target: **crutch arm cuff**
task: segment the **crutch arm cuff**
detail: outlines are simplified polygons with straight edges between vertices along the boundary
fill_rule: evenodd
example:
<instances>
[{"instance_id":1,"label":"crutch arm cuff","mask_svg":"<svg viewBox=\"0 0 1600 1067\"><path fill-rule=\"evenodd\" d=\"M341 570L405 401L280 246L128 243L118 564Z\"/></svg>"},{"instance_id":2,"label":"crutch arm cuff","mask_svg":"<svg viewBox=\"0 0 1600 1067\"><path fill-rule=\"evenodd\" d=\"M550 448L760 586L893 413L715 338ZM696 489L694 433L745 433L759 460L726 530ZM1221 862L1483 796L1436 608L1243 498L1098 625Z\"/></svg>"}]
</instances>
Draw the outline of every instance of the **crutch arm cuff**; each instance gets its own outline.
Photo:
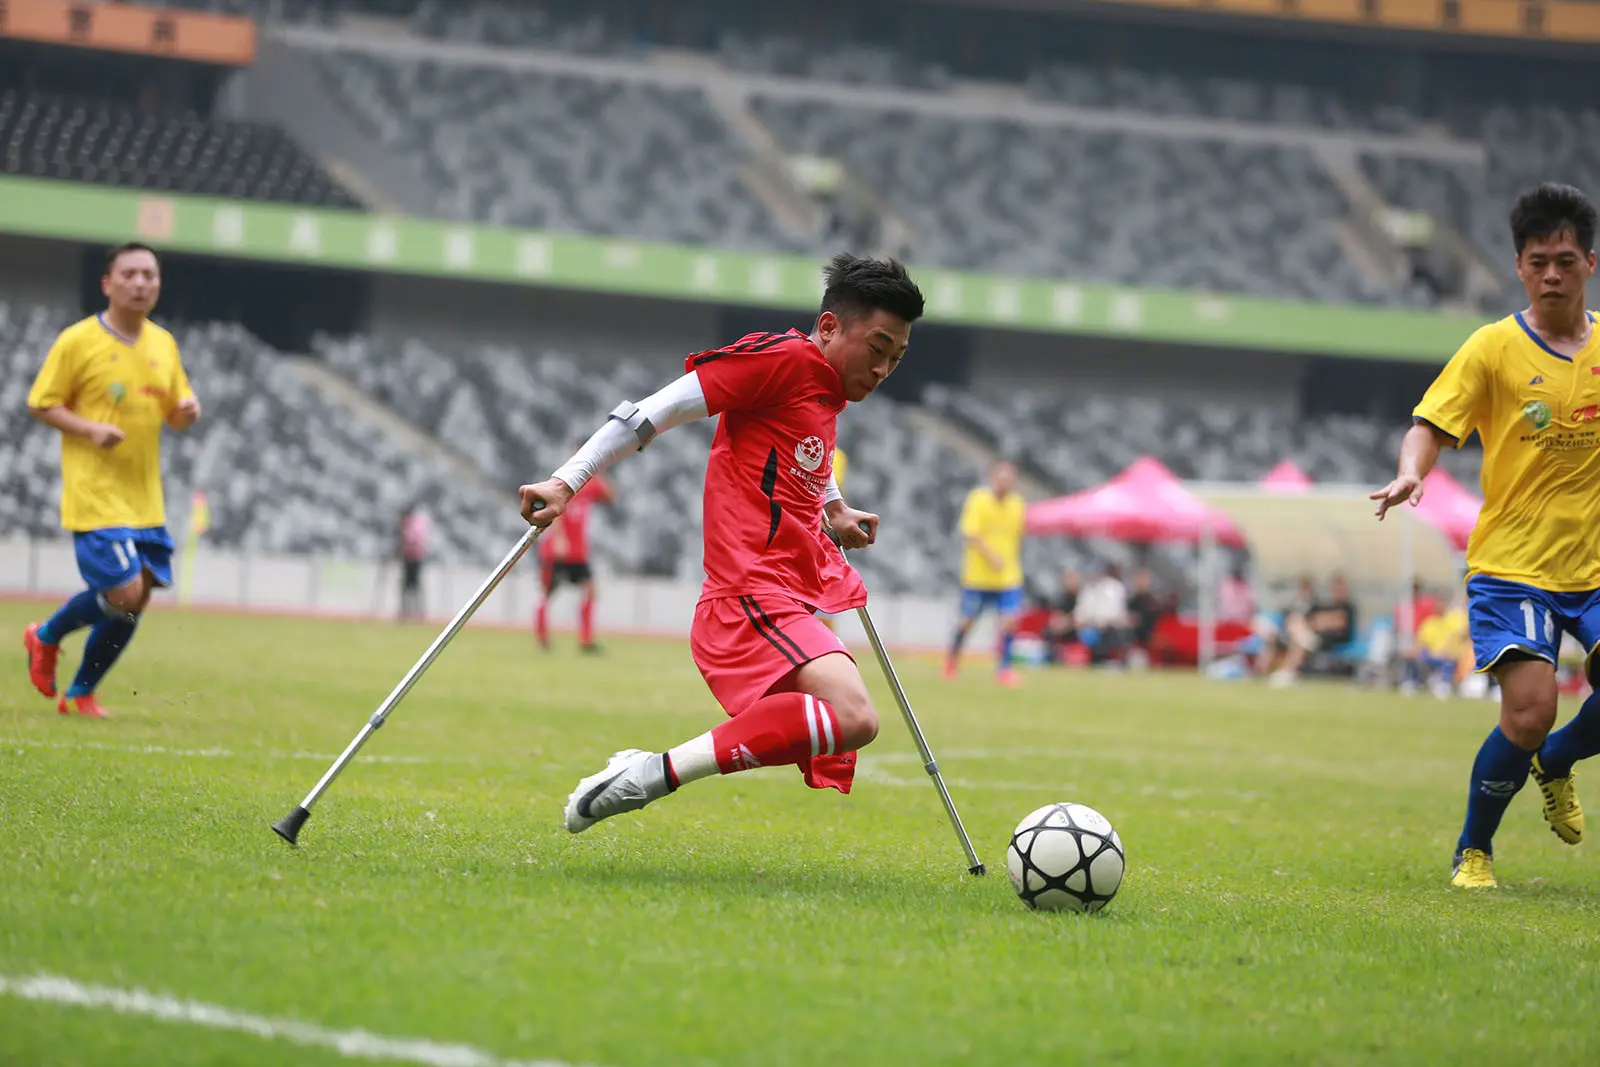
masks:
<instances>
[{"instance_id":1,"label":"crutch arm cuff","mask_svg":"<svg viewBox=\"0 0 1600 1067\"><path fill-rule=\"evenodd\" d=\"M657 436L657 429L649 418L637 404L625 400L609 413L609 419L620 421L635 434L641 451Z\"/></svg>"}]
</instances>

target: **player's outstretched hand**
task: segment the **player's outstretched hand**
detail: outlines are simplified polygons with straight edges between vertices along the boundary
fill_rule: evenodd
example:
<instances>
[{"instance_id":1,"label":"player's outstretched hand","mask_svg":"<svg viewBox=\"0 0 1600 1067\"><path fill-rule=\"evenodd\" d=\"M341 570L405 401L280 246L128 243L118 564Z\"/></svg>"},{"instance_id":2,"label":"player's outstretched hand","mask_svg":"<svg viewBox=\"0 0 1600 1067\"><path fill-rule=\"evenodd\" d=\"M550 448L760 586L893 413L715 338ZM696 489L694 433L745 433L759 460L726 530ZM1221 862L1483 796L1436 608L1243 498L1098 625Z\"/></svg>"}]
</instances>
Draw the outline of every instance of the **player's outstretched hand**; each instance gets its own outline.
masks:
<instances>
[{"instance_id":1,"label":"player's outstretched hand","mask_svg":"<svg viewBox=\"0 0 1600 1067\"><path fill-rule=\"evenodd\" d=\"M543 482L524 485L519 488L520 510L524 519L534 526L547 527L558 518L574 495L573 490L559 478L550 478Z\"/></svg>"},{"instance_id":2,"label":"player's outstretched hand","mask_svg":"<svg viewBox=\"0 0 1600 1067\"><path fill-rule=\"evenodd\" d=\"M97 448L109 450L120 444L125 438L125 432L117 426L109 424L98 423L90 426L87 432L87 437Z\"/></svg>"},{"instance_id":3,"label":"player's outstretched hand","mask_svg":"<svg viewBox=\"0 0 1600 1067\"><path fill-rule=\"evenodd\" d=\"M1423 489L1421 479L1411 475L1402 475L1397 477L1382 489L1370 494L1370 499L1377 500L1376 514L1380 521L1388 510L1406 501L1415 507L1423 498Z\"/></svg>"},{"instance_id":4,"label":"player's outstretched hand","mask_svg":"<svg viewBox=\"0 0 1600 1067\"><path fill-rule=\"evenodd\" d=\"M194 397L188 397L178 403L173 409L168 418L168 425L175 430L184 430L194 425L200 417L201 409L199 400Z\"/></svg>"},{"instance_id":5,"label":"player's outstretched hand","mask_svg":"<svg viewBox=\"0 0 1600 1067\"><path fill-rule=\"evenodd\" d=\"M842 505L828 515L828 522L844 549L859 549L875 543L876 533L880 520L878 515L856 510Z\"/></svg>"}]
</instances>

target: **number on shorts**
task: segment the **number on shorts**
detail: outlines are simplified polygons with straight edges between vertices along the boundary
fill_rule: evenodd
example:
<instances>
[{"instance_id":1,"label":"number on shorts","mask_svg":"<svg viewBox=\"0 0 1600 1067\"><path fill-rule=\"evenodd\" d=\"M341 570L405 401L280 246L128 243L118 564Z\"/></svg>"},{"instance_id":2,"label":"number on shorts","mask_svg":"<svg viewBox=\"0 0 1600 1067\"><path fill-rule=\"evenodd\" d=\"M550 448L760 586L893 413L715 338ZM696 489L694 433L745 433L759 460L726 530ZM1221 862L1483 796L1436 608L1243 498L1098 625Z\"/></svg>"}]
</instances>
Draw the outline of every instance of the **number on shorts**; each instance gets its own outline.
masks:
<instances>
[{"instance_id":1,"label":"number on shorts","mask_svg":"<svg viewBox=\"0 0 1600 1067\"><path fill-rule=\"evenodd\" d=\"M1526 637L1531 641L1538 641L1536 608L1531 600L1526 599L1521 602L1520 606L1524 615ZM1547 608L1544 612L1544 638L1547 643L1554 641L1554 625L1551 613Z\"/></svg>"},{"instance_id":2,"label":"number on shorts","mask_svg":"<svg viewBox=\"0 0 1600 1067\"><path fill-rule=\"evenodd\" d=\"M125 542L112 542L111 546L121 570L125 571L133 567L133 561L137 560L138 556L136 544L132 538L128 538Z\"/></svg>"}]
</instances>

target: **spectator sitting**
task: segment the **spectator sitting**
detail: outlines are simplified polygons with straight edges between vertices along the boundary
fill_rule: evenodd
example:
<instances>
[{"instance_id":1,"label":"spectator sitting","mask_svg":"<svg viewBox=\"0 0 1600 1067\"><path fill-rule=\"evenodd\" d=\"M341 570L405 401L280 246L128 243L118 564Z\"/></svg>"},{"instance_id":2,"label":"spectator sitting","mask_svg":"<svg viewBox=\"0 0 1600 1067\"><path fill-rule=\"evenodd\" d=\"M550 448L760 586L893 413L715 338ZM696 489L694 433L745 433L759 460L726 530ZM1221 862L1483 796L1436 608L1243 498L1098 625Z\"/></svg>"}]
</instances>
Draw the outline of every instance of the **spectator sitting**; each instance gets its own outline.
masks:
<instances>
[{"instance_id":1,"label":"spectator sitting","mask_svg":"<svg viewBox=\"0 0 1600 1067\"><path fill-rule=\"evenodd\" d=\"M1147 648L1152 634L1164 611L1163 603L1153 590L1153 574L1146 568L1139 568L1133 574L1133 591L1128 600L1128 608L1131 624L1131 637L1135 645Z\"/></svg>"},{"instance_id":2,"label":"spectator sitting","mask_svg":"<svg viewBox=\"0 0 1600 1067\"><path fill-rule=\"evenodd\" d=\"M1255 631L1261 642L1255 666L1257 674L1268 675L1291 648L1293 632L1303 631L1304 621L1316 599L1315 587L1309 575L1299 580L1296 592L1285 607L1281 618L1275 618L1269 613L1259 613L1254 620Z\"/></svg>"},{"instance_id":3,"label":"spectator sitting","mask_svg":"<svg viewBox=\"0 0 1600 1067\"><path fill-rule=\"evenodd\" d=\"M1128 609L1127 591L1115 565L1107 565L1100 575L1087 584L1079 597L1074 616L1081 642L1090 648L1092 662L1105 662L1118 654L1127 643L1131 622Z\"/></svg>"},{"instance_id":4,"label":"spectator sitting","mask_svg":"<svg viewBox=\"0 0 1600 1067\"><path fill-rule=\"evenodd\" d=\"M1348 643L1354 638L1356 618L1355 606L1349 592L1348 584L1342 575L1335 575L1330 584L1330 595L1327 600L1314 603L1305 616L1285 620L1291 641L1282 664L1272 677L1275 685L1291 684L1306 666L1309 658L1316 655L1316 666L1326 669L1335 666L1326 653Z\"/></svg>"},{"instance_id":5,"label":"spectator sitting","mask_svg":"<svg viewBox=\"0 0 1600 1067\"><path fill-rule=\"evenodd\" d=\"M1067 567L1061 572L1060 591L1050 607L1051 611L1043 636L1050 662L1060 662L1062 649L1078 640L1078 631L1074 616L1078 606L1081 589L1081 580L1077 570Z\"/></svg>"}]
</instances>

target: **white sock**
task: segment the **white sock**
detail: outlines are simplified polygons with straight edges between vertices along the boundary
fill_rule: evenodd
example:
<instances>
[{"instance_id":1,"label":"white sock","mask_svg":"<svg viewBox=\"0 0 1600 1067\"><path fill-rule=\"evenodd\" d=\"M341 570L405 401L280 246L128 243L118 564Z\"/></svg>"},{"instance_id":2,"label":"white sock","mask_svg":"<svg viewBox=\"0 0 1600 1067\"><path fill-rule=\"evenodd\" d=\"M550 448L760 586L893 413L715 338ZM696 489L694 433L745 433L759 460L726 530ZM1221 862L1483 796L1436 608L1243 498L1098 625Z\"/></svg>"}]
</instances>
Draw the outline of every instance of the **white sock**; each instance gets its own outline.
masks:
<instances>
[{"instance_id":1,"label":"white sock","mask_svg":"<svg viewBox=\"0 0 1600 1067\"><path fill-rule=\"evenodd\" d=\"M680 786L699 779L719 773L711 732L707 732L668 751L667 756L673 775Z\"/></svg>"}]
</instances>

